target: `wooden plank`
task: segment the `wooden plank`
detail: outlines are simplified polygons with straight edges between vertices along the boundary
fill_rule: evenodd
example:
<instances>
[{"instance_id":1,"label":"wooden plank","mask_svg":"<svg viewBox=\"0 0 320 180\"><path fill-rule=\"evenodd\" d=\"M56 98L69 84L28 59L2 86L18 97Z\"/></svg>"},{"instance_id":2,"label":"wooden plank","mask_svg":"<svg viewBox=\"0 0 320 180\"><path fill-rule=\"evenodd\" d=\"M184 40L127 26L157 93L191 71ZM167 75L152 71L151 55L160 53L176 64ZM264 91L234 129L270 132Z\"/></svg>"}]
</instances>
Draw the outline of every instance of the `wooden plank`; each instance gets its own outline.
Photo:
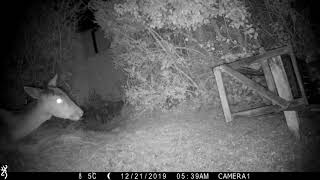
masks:
<instances>
[{"instance_id":1,"label":"wooden plank","mask_svg":"<svg viewBox=\"0 0 320 180\"><path fill-rule=\"evenodd\" d=\"M242 66L249 65L255 62L260 61L258 62L265 60L263 59L268 59L272 57L284 54L287 54L289 52L289 48L287 47L284 47L280 48L266 52L265 54L249 57L240 59L236 61L227 64L230 66L235 69L237 69L241 67Z\"/></svg>"},{"instance_id":2,"label":"wooden plank","mask_svg":"<svg viewBox=\"0 0 320 180\"><path fill-rule=\"evenodd\" d=\"M304 99L302 98L298 98L300 99L295 99L291 101L290 102L290 106L289 104L288 108L284 109L281 110L283 111L294 111L292 110L296 111L303 110L308 106L304 103Z\"/></svg>"},{"instance_id":3,"label":"wooden plank","mask_svg":"<svg viewBox=\"0 0 320 180\"><path fill-rule=\"evenodd\" d=\"M216 67L212 70L214 70L214 73L218 88L220 98L224 114L226 122L231 122L232 120L232 116L231 112L227 98L226 92L225 89L223 82L222 75L220 68L221 67Z\"/></svg>"},{"instance_id":4,"label":"wooden plank","mask_svg":"<svg viewBox=\"0 0 320 180\"><path fill-rule=\"evenodd\" d=\"M291 101L290 100L290 105L286 108L285 109L279 108L279 112L282 111L303 111L307 109L308 108L306 104L304 103L304 99L302 98L298 98L300 99L295 99Z\"/></svg>"},{"instance_id":5,"label":"wooden plank","mask_svg":"<svg viewBox=\"0 0 320 180\"><path fill-rule=\"evenodd\" d=\"M292 63L290 55L286 55L284 56L280 56L282 60L288 80L292 93L293 97L302 97L301 94L300 88L298 84L297 77L296 79L296 74L293 67L293 63Z\"/></svg>"},{"instance_id":6,"label":"wooden plank","mask_svg":"<svg viewBox=\"0 0 320 180\"><path fill-rule=\"evenodd\" d=\"M238 112L232 114L233 116L233 118L244 117L251 117L263 115L272 113L277 112L279 112L280 107L276 105L268 105L270 106L266 106L252 109L244 111Z\"/></svg>"},{"instance_id":7,"label":"wooden plank","mask_svg":"<svg viewBox=\"0 0 320 180\"><path fill-rule=\"evenodd\" d=\"M298 83L302 96L302 97L304 100L305 104L309 104L307 99L305 91L302 80L301 76L297 63L292 47L293 46L289 46L289 52L292 64L292 66L293 66L297 81L298 81Z\"/></svg>"},{"instance_id":8,"label":"wooden plank","mask_svg":"<svg viewBox=\"0 0 320 180\"><path fill-rule=\"evenodd\" d=\"M320 112L320 105L318 104L311 104L306 107L311 111Z\"/></svg>"},{"instance_id":9,"label":"wooden plank","mask_svg":"<svg viewBox=\"0 0 320 180\"><path fill-rule=\"evenodd\" d=\"M246 75L257 76L264 76L264 73L253 69L248 68L244 68L242 67L236 70L241 73Z\"/></svg>"},{"instance_id":10,"label":"wooden plank","mask_svg":"<svg viewBox=\"0 0 320 180\"><path fill-rule=\"evenodd\" d=\"M271 70L268 63L268 59L266 59L261 62L261 63L264 73L265 78L267 83L268 89L272 92L277 93L276 90L275 82L274 81Z\"/></svg>"},{"instance_id":11,"label":"wooden plank","mask_svg":"<svg viewBox=\"0 0 320 180\"><path fill-rule=\"evenodd\" d=\"M277 113L286 110L304 110L307 108L308 108L304 103L303 99L301 98L300 98L290 102L290 106L289 107L285 109L281 109L278 105L272 105L261 107L243 111L233 113L233 118L243 117L247 116L248 117L258 116L273 113Z\"/></svg>"},{"instance_id":12,"label":"wooden plank","mask_svg":"<svg viewBox=\"0 0 320 180\"><path fill-rule=\"evenodd\" d=\"M299 119L298 112L296 111L284 111L284 114L286 119L287 125L289 129L297 139L300 139L299 124Z\"/></svg>"},{"instance_id":13,"label":"wooden plank","mask_svg":"<svg viewBox=\"0 0 320 180\"><path fill-rule=\"evenodd\" d=\"M293 97L291 91L286 74L280 56L276 56L278 57L274 57L269 60L269 64L273 75L277 90L280 97L284 98L289 101L293 99ZM284 111L284 113L289 130L293 133L296 138L300 139L299 126L299 122L298 115L296 111Z\"/></svg>"},{"instance_id":14,"label":"wooden plank","mask_svg":"<svg viewBox=\"0 0 320 180\"><path fill-rule=\"evenodd\" d=\"M254 90L259 94L267 99L280 106L283 108L285 108L289 106L289 102L282 98L278 96L272 92L266 89L262 86L253 81L242 74L234 70L230 67L227 65L221 65L221 70L222 70L241 82L246 85L250 88Z\"/></svg>"}]
</instances>

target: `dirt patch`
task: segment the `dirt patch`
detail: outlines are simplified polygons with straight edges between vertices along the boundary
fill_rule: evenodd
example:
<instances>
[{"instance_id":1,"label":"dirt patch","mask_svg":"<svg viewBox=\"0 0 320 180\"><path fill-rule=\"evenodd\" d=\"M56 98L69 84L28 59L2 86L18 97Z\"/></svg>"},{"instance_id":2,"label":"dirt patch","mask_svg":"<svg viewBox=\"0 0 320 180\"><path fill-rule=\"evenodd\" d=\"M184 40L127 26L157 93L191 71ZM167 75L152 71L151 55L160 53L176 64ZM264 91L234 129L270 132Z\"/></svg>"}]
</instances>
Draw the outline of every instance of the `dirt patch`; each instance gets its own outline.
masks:
<instances>
[{"instance_id":1,"label":"dirt patch","mask_svg":"<svg viewBox=\"0 0 320 180\"><path fill-rule=\"evenodd\" d=\"M317 155L320 133L313 131L311 135L308 123L314 121L318 116L307 117L303 115L301 128L302 140L298 141L291 135L287 128L282 114L274 114L261 117L236 119L230 124L225 123L222 113L214 112L204 112L192 113L153 113L134 119L124 119L118 118L116 123L108 125L97 125L101 128L95 130L87 129L76 123L64 123L54 120L42 126L34 133L21 142L15 150L3 151L0 156L1 164L8 164L10 171L319 171L319 159Z\"/></svg>"}]
</instances>

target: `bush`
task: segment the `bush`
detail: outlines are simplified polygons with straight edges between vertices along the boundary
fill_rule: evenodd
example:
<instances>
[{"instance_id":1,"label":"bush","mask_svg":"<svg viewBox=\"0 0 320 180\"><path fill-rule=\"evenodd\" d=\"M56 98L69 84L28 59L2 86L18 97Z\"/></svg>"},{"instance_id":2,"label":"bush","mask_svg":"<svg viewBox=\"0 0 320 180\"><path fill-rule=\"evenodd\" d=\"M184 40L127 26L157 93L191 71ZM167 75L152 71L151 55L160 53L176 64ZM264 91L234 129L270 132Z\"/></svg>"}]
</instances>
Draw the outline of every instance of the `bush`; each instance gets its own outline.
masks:
<instances>
[{"instance_id":1,"label":"bush","mask_svg":"<svg viewBox=\"0 0 320 180\"><path fill-rule=\"evenodd\" d=\"M249 21L250 14L242 2L238 0L212 1L203 0L185 1L166 0L136 1L125 0L120 3L113 1L106 2L101 0L91 1L89 6L94 10L96 21L105 32L106 36L113 37L112 49L115 67L120 68L127 73L128 80L124 87L127 101L136 106L138 110L159 109L166 111L176 107L183 102L192 101L190 108L197 108L210 105L215 107L221 102L217 100L218 95L211 67L226 62L231 62L240 57L246 57L258 52L261 47L257 41L258 35L253 26Z\"/></svg>"}]
</instances>

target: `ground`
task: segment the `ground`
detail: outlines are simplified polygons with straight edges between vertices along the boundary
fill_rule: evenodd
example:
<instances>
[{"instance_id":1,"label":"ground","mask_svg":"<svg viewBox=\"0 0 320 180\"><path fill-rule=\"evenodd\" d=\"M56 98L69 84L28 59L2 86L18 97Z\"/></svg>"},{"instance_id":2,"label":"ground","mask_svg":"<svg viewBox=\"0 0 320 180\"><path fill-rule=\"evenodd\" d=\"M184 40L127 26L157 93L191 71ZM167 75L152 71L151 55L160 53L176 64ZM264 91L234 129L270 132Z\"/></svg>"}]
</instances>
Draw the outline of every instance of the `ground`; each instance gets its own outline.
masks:
<instances>
[{"instance_id":1,"label":"ground","mask_svg":"<svg viewBox=\"0 0 320 180\"><path fill-rule=\"evenodd\" d=\"M6 163L9 167L9 171L211 171L316 171L320 170L320 162L318 157L320 137L318 114L300 113L301 121L301 140L299 141L289 132L282 114L272 114L264 116L248 118L239 118L228 124L224 121L223 112L213 110L204 112L188 112L150 113L133 118L118 117L106 124L91 124L54 119L47 122L29 136L20 142L17 147L1 152L0 156L1 164Z\"/></svg>"}]
</instances>

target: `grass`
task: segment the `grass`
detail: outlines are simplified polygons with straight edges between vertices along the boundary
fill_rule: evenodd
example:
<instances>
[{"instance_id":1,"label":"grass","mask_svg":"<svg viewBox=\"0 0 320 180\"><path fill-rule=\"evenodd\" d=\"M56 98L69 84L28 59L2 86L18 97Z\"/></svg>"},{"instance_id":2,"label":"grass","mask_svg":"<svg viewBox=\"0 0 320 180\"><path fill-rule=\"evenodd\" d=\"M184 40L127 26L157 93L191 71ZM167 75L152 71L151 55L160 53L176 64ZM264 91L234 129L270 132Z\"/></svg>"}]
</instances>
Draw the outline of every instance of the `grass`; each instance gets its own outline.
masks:
<instances>
[{"instance_id":1,"label":"grass","mask_svg":"<svg viewBox=\"0 0 320 180\"><path fill-rule=\"evenodd\" d=\"M205 112L193 112L149 113L133 118L122 118L120 115L107 123L96 124L97 128L88 128L90 125L79 122L63 122L67 125L63 126L61 120L52 120L42 126L35 132L21 142L16 150L7 152L6 156L2 156L2 160L7 163L10 171L319 171L319 161L316 157L320 134L315 131L310 136L311 126L306 125L317 117L302 117L303 121L301 126L302 140L298 142L289 132L282 114L274 114L260 117L236 119L230 124L225 123L222 112L210 111Z\"/></svg>"}]
</instances>

